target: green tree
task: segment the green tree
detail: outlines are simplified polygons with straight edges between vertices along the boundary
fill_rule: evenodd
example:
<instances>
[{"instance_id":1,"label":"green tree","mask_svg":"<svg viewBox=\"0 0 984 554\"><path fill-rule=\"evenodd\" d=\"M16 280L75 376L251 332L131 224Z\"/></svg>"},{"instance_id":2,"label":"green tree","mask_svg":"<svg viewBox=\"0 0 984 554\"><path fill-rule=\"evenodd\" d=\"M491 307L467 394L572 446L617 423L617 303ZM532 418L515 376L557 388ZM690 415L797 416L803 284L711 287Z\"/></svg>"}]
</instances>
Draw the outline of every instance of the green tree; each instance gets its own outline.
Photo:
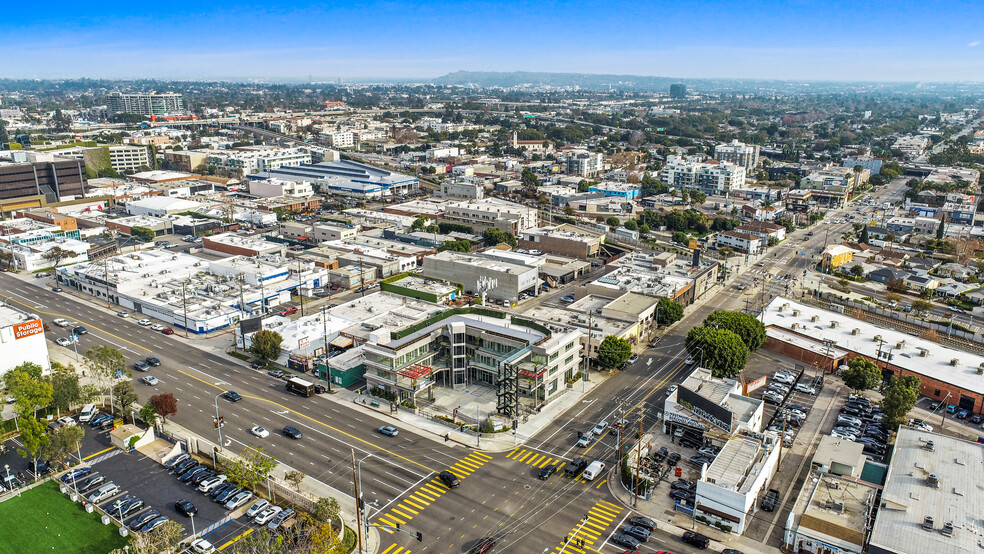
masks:
<instances>
[{"instance_id":1,"label":"green tree","mask_svg":"<svg viewBox=\"0 0 984 554\"><path fill-rule=\"evenodd\" d=\"M937 227L936 234L936 240L943 240L945 236L945 223L942 219Z\"/></svg>"},{"instance_id":2,"label":"green tree","mask_svg":"<svg viewBox=\"0 0 984 554\"><path fill-rule=\"evenodd\" d=\"M504 243L512 247L517 246L517 240L512 234L493 228L489 228L484 231L483 236L483 244L486 246L494 246L501 243Z\"/></svg>"},{"instance_id":3,"label":"green tree","mask_svg":"<svg viewBox=\"0 0 984 554\"><path fill-rule=\"evenodd\" d=\"M706 317L703 323L704 325L728 330L738 335L748 348L749 352L757 351L764 343L766 338L764 324L753 316L747 313L726 311L716 311Z\"/></svg>"},{"instance_id":4,"label":"green tree","mask_svg":"<svg viewBox=\"0 0 984 554\"><path fill-rule=\"evenodd\" d=\"M713 375L719 377L732 377L741 371L747 363L749 352L748 347L742 340L740 336L729 330L705 326L693 327L688 333L685 342L688 353L696 359L703 358L703 367L710 369Z\"/></svg>"},{"instance_id":5,"label":"green tree","mask_svg":"<svg viewBox=\"0 0 984 554\"><path fill-rule=\"evenodd\" d=\"M440 251L450 251L467 253L471 251L471 242L465 239L458 239L460 240L444 241L439 248Z\"/></svg>"},{"instance_id":6,"label":"green tree","mask_svg":"<svg viewBox=\"0 0 984 554\"><path fill-rule=\"evenodd\" d=\"M671 239L672 241L677 243L686 245L688 242L688 237L683 231L677 231L672 234Z\"/></svg>"},{"instance_id":7,"label":"green tree","mask_svg":"<svg viewBox=\"0 0 984 554\"><path fill-rule=\"evenodd\" d=\"M933 309L934 305L931 301L922 299L918 299L912 302L912 310L918 314L921 313L928 313Z\"/></svg>"},{"instance_id":8,"label":"green tree","mask_svg":"<svg viewBox=\"0 0 984 554\"><path fill-rule=\"evenodd\" d=\"M632 353L631 346L627 340L611 335L609 335L604 338L599 346L597 359L599 364L604 368L610 370L618 367L628 359Z\"/></svg>"},{"instance_id":9,"label":"green tree","mask_svg":"<svg viewBox=\"0 0 984 554\"><path fill-rule=\"evenodd\" d=\"M864 273L864 268L860 265L855 265L850 268L850 273L856 277L862 277Z\"/></svg>"},{"instance_id":10,"label":"green tree","mask_svg":"<svg viewBox=\"0 0 984 554\"><path fill-rule=\"evenodd\" d=\"M110 554L157 554L163 552L173 552L178 551L177 547L184 535L184 527L177 521L169 520L148 533L130 533L130 543L123 549L110 550Z\"/></svg>"},{"instance_id":11,"label":"green tree","mask_svg":"<svg viewBox=\"0 0 984 554\"><path fill-rule=\"evenodd\" d=\"M315 503L313 513L314 518L324 523L331 523L337 521L341 512L341 507L337 500L331 497L320 498Z\"/></svg>"},{"instance_id":12,"label":"green tree","mask_svg":"<svg viewBox=\"0 0 984 554\"><path fill-rule=\"evenodd\" d=\"M283 337L277 332L266 329L261 329L253 334L250 352L261 360L268 361L277 359L281 353Z\"/></svg>"},{"instance_id":13,"label":"green tree","mask_svg":"<svg viewBox=\"0 0 984 554\"><path fill-rule=\"evenodd\" d=\"M850 360L848 364L848 369L841 371L841 377L845 384L857 394L865 390L876 388L882 381L882 375L876 364L864 357L858 356Z\"/></svg>"},{"instance_id":14,"label":"green tree","mask_svg":"<svg viewBox=\"0 0 984 554\"><path fill-rule=\"evenodd\" d=\"M636 231L640 228L639 227L638 223L634 220L626 220L623 224L623 226L627 229L631 231Z\"/></svg>"},{"instance_id":15,"label":"green tree","mask_svg":"<svg viewBox=\"0 0 984 554\"><path fill-rule=\"evenodd\" d=\"M892 292L899 293L905 292L907 289L907 287L904 280L898 278L894 278L887 281L886 286L887 290Z\"/></svg>"},{"instance_id":16,"label":"green tree","mask_svg":"<svg viewBox=\"0 0 984 554\"><path fill-rule=\"evenodd\" d=\"M649 234L651 230L649 226L645 224L642 224L638 226L638 231L643 235L647 235Z\"/></svg>"},{"instance_id":17,"label":"green tree","mask_svg":"<svg viewBox=\"0 0 984 554\"><path fill-rule=\"evenodd\" d=\"M234 460L226 465L225 471L231 481L242 487L252 489L267 479L277 463L275 458L267 454L264 448L260 447L247 446Z\"/></svg>"},{"instance_id":18,"label":"green tree","mask_svg":"<svg viewBox=\"0 0 984 554\"><path fill-rule=\"evenodd\" d=\"M132 380L124 380L115 384L113 388L113 393L117 401L120 406L121 412L124 416L130 411L130 407L139 400L139 398L134 388Z\"/></svg>"},{"instance_id":19,"label":"green tree","mask_svg":"<svg viewBox=\"0 0 984 554\"><path fill-rule=\"evenodd\" d=\"M156 236L153 230L145 227L136 227L131 227L131 236L139 239L145 242L149 242L153 241Z\"/></svg>"},{"instance_id":20,"label":"green tree","mask_svg":"<svg viewBox=\"0 0 984 554\"><path fill-rule=\"evenodd\" d=\"M532 189L534 189L540 185L539 179L535 173L529 169L524 169L521 174L521 181L523 186Z\"/></svg>"},{"instance_id":21,"label":"green tree","mask_svg":"<svg viewBox=\"0 0 984 554\"><path fill-rule=\"evenodd\" d=\"M422 215L418 215L414 220L411 226L411 231L420 231L424 229L430 221L426 216Z\"/></svg>"},{"instance_id":22,"label":"green tree","mask_svg":"<svg viewBox=\"0 0 984 554\"><path fill-rule=\"evenodd\" d=\"M51 378L51 383L53 391L52 403L59 412L69 411L75 405L82 401L82 390L79 381L79 375L72 369L61 369L53 372Z\"/></svg>"},{"instance_id":23,"label":"green tree","mask_svg":"<svg viewBox=\"0 0 984 554\"><path fill-rule=\"evenodd\" d=\"M885 415L884 422L888 429L896 430L899 426L907 423L909 413L918 400L922 381L917 376L904 376L902 377L892 377L883 391L883 398L880 403Z\"/></svg>"},{"instance_id":24,"label":"green tree","mask_svg":"<svg viewBox=\"0 0 984 554\"><path fill-rule=\"evenodd\" d=\"M65 467L64 466L68 465L68 460L74 456L78 451L85 432L83 426L79 425L72 425L70 426L64 426L51 433L47 444L43 447L39 457L52 465Z\"/></svg>"},{"instance_id":25,"label":"green tree","mask_svg":"<svg viewBox=\"0 0 984 554\"><path fill-rule=\"evenodd\" d=\"M296 491L300 492L300 486L305 477L306 477L304 473L298 470L290 470L285 473L284 478Z\"/></svg>"},{"instance_id":26,"label":"green tree","mask_svg":"<svg viewBox=\"0 0 984 554\"><path fill-rule=\"evenodd\" d=\"M101 390L108 390L110 395L111 412L115 410L112 391L112 386L118 374L129 377L132 373L126 363L125 358L120 351L105 345L90 348L84 355L85 362L101 387Z\"/></svg>"},{"instance_id":27,"label":"green tree","mask_svg":"<svg viewBox=\"0 0 984 554\"><path fill-rule=\"evenodd\" d=\"M7 372L4 376L4 383L9 395L14 398L17 413L24 415L31 414L36 415L38 409L48 406L53 401L53 389L51 383L42 377L41 373L42 369L40 365L29 362L25 362Z\"/></svg>"},{"instance_id":28,"label":"green tree","mask_svg":"<svg viewBox=\"0 0 984 554\"><path fill-rule=\"evenodd\" d=\"M681 304L673 300L664 297L659 300L657 304L657 321L658 325L670 325L681 320L684 316L684 309Z\"/></svg>"},{"instance_id":29,"label":"green tree","mask_svg":"<svg viewBox=\"0 0 984 554\"><path fill-rule=\"evenodd\" d=\"M612 216L611 216L606 219L606 223L609 227L616 228L620 226L621 222L618 217Z\"/></svg>"},{"instance_id":30,"label":"green tree","mask_svg":"<svg viewBox=\"0 0 984 554\"><path fill-rule=\"evenodd\" d=\"M43 252L42 257L47 262L52 263L52 267L57 268L60 261L77 256L77 254L73 251L56 246L55 246Z\"/></svg>"},{"instance_id":31,"label":"green tree","mask_svg":"<svg viewBox=\"0 0 984 554\"><path fill-rule=\"evenodd\" d=\"M29 460L35 460L39 459L39 453L47 447L50 437L47 431L47 425L43 422L31 416L22 416L17 418L17 426L19 429L19 439L24 448L17 450L18 454Z\"/></svg>"},{"instance_id":32,"label":"green tree","mask_svg":"<svg viewBox=\"0 0 984 554\"><path fill-rule=\"evenodd\" d=\"M140 409L139 413L140 419L146 423L147 425L152 426L156 420L158 416L157 409L152 403L148 402Z\"/></svg>"},{"instance_id":33,"label":"green tree","mask_svg":"<svg viewBox=\"0 0 984 554\"><path fill-rule=\"evenodd\" d=\"M572 216L575 214L575 210L568 204L566 205L565 205L563 209L563 213L568 216Z\"/></svg>"},{"instance_id":34,"label":"green tree","mask_svg":"<svg viewBox=\"0 0 984 554\"><path fill-rule=\"evenodd\" d=\"M868 226L864 225L860 233L859 242L863 244L868 244L870 239L869 235Z\"/></svg>"}]
</instances>

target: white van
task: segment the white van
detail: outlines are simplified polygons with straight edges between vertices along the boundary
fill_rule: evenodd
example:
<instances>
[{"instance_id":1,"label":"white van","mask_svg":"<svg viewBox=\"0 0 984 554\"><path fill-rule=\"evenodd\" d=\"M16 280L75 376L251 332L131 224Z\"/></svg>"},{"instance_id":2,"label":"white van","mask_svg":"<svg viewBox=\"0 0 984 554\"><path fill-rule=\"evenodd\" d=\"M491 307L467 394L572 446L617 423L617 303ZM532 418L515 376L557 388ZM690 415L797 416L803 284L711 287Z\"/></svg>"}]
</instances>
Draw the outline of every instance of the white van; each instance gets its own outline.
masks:
<instances>
[{"instance_id":1,"label":"white van","mask_svg":"<svg viewBox=\"0 0 984 554\"><path fill-rule=\"evenodd\" d=\"M80 422L87 422L91 420L95 414L97 410L95 404L86 404L83 408L78 418Z\"/></svg>"},{"instance_id":2,"label":"white van","mask_svg":"<svg viewBox=\"0 0 984 554\"><path fill-rule=\"evenodd\" d=\"M583 476L586 481L591 481L605 469L605 465L603 462L595 460L583 471Z\"/></svg>"},{"instance_id":3,"label":"white van","mask_svg":"<svg viewBox=\"0 0 984 554\"><path fill-rule=\"evenodd\" d=\"M89 496L89 501L93 503L97 503L117 494L120 489L116 484L111 482L101 487Z\"/></svg>"}]
</instances>

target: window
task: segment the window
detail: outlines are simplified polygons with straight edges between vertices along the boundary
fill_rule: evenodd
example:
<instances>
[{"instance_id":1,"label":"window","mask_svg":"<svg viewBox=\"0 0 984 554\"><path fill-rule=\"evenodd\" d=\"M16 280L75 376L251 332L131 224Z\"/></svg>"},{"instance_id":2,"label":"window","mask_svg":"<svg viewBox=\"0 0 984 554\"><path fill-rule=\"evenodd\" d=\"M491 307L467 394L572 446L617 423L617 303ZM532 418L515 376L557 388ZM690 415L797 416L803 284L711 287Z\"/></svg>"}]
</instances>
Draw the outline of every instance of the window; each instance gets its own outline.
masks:
<instances>
[{"instance_id":1,"label":"window","mask_svg":"<svg viewBox=\"0 0 984 554\"><path fill-rule=\"evenodd\" d=\"M574 355L571 355L566 358L564 362L564 365L568 365L573 361L574 357Z\"/></svg>"},{"instance_id":2,"label":"window","mask_svg":"<svg viewBox=\"0 0 984 554\"><path fill-rule=\"evenodd\" d=\"M575 347L576 344L577 343L572 341L572 342L568 344L565 348L565 352L570 350Z\"/></svg>"},{"instance_id":3,"label":"window","mask_svg":"<svg viewBox=\"0 0 984 554\"><path fill-rule=\"evenodd\" d=\"M935 389L934 396L939 397L941 394L941 390L939 389Z\"/></svg>"}]
</instances>

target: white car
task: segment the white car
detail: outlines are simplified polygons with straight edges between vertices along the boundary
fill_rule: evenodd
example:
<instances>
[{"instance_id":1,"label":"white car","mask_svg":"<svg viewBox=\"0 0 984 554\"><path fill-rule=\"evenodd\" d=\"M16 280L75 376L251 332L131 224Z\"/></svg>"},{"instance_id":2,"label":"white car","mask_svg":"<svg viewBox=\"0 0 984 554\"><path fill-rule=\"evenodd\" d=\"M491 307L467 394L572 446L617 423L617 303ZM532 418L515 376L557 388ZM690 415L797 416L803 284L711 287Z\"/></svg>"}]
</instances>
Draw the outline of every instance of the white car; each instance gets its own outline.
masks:
<instances>
[{"instance_id":1,"label":"white car","mask_svg":"<svg viewBox=\"0 0 984 554\"><path fill-rule=\"evenodd\" d=\"M142 326L150 326L152 323L152 321L148 319L144 318L145 319L139 319L137 323Z\"/></svg>"},{"instance_id":2,"label":"white car","mask_svg":"<svg viewBox=\"0 0 984 554\"><path fill-rule=\"evenodd\" d=\"M253 504L246 513L246 517L253 518L271 505L266 499L262 499Z\"/></svg>"},{"instance_id":3,"label":"white car","mask_svg":"<svg viewBox=\"0 0 984 554\"><path fill-rule=\"evenodd\" d=\"M68 339L64 337L59 337L54 341L59 345L64 347L68 347L72 345L72 342Z\"/></svg>"},{"instance_id":4,"label":"white car","mask_svg":"<svg viewBox=\"0 0 984 554\"><path fill-rule=\"evenodd\" d=\"M126 311L121 311L116 314L119 317L123 318L127 318L129 317L129 313Z\"/></svg>"},{"instance_id":5,"label":"white car","mask_svg":"<svg viewBox=\"0 0 984 554\"><path fill-rule=\"evenodd\" d=\"M270 432L264 428L260 426L255 426L250 429L250 433L257 437L261 438L265 438L269 436Z\"/></svg>"},{"instance_id":6,"label":"white car","mask_svg":"<svg viewBox=\"0 0 984 554\"><path fill-rule=\"evenodd\" d=\"M804 383L801 383L794 386L797 391L812 395L816 395L816 389Z\"/></svg>"},{"instance_id":7,"label":"white car","mask_svg":"<svg viewBox=\"0 0 984 554\"><path fill-rule=\"evenodd\" d=\"M159 382L159 381L156 377L152 376L145 376L140 380L144 383L151 386L155 386L160 383Z\"/></svg>"},{"instance_id":8,"label":"white car","mask_svg":"<svg viewBox=\"0 0 984 554\"><path fill-rule=\"evenodd\" d=\"M197 488L197 490L204 493L208 492L215 487L223 483L227 480L227 476L223 474L208 478L202 481Z\"/></svg>"},{"instance_id":9,"label":"white car","mask_svg":"<svg viewBox=\"0 0 984 554\"><path fill-rule=\"evenodd\" d=\"M848 433L842 433L834 430L830 432L832 437L833 437L851 441L855 441L857 437L855 435Z\"/></svg>"},{"instance_id":10,"label":"white car","mask_svg":"<svg viewBox=\"0 0 984 554\"><path fill-rule=\"evenodd\" d=\"M68 327L72 325L73 324L69 321L63 318L58 318L53 320L53 323L61 327Z\"/></svg>"},{"instance_id":11,"label":"white car","mask_svg":"<svg viewBox=\"0 0 984 554\"><path fill-rule=\"evenodd\" d=\"M224 507L228 510L234 510L246 504L252 499L253 495L252 491L244 491L239 493L227 501Z\"/></svg>"},{"instance_id":12,"label":"white car","mask_svg":"<svg viewBox=\"0 0 984 554\"><path fill-rule=\"evenodd\" d=\"M280 506L270 506L263 510L254 517L254 523L261 525L263 525L267 523L283 510Z\"/></svg>"},{"instance_id":13,"label":"white car","mask_svg":"<svg viewBox=\"0 0 984 554\"><path fill-rule=\"evenodd\" d=\"M191 548L194 552L202 554L211 554L217 551L215 548L210 542L205 539L199 538L192 542Z\"/></svg>"},{"instance_id":14,"label":"white car","mask_svg":"<svg viewBox=\"0 0 984 554\"><path fill-rule=\"evenodd\" d=\"M62 417L57 419L58 423L62 424L64 426L73 426L77 425L76 421L71 417L67 416Z\"/></svg>"},{"instance_id":15,"label":"white car","mask_svg":"<svg viewBox=\"0 0 984 554\"><path fill-rule=\"evenodd\" d=\"M774 382L777 382L792 385L796 380L793 376L783 373L775 373L773 377Z\"/></svg>"},{"instance_id":16,"label":"white car","mask_svg":"<svg viewBox=\"0 0 984 554\"><path fill-rule=\"evenodd\" d=\"M676 385L672 385L667 389L666 393L667 395L671 395L677 390L678 386Z\"/></svg>"},{"instance_id":17,"label":"white car","mask_svg":"<svg viewBox=\"0 0 984 554\"><path fill-rule=\"evenodd\" d=\"M150 326L150 330L161 332L159 331L163 331L165 327L163 325L159 324L154 324Z\"/></svg>"},{"instance_id":18,"label":"white car","mask_svg":"<svg viewBox=\"0 0 984 554\"><path fill-rule=\"evenodd\" d=\"M695 361L693 357L688 356L685 361L685 364L689 365L695 363Z\"/></svg>"}]
</instances>

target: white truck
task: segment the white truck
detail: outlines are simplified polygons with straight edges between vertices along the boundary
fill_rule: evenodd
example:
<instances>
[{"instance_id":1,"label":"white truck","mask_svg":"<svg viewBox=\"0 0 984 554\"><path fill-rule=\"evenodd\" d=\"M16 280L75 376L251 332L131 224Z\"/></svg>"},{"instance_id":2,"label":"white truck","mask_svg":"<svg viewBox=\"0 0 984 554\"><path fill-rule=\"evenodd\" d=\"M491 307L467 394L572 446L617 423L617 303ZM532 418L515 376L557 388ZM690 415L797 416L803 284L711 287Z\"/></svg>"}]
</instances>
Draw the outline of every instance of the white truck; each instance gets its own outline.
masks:
<instances>
[{"instance_id":1,"label":"white truck","mask_svg":"<svg viewBox=\"0 0 984 554\"><path fill-rule=\"evenodd\" d=\"M603 472L605 468L605 464L601 461L595 460L584 470L583 474L583 478L587 481L591 481L597 476Z\"/></svg>"}]
</instances>

